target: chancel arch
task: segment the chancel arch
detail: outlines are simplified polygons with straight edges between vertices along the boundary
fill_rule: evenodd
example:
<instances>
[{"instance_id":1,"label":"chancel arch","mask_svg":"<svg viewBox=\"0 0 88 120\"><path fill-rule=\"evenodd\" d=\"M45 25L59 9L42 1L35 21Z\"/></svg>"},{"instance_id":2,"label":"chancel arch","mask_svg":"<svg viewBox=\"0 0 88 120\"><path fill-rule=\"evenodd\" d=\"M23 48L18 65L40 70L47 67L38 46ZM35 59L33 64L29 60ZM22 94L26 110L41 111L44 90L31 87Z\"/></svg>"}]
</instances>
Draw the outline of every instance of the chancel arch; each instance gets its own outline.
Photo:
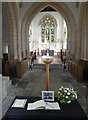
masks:
<instances>
[{"instance_id":1,"label":"chancel arch","mask_svg":"<svg viewBox=\"0 0 88 120\"><path fill-rule=\"evenodd\" d=\"M68 58L74 59L75 57L74 58L75 54L75 50L76 44L75 46L76 36L76 26L75 19L72 13L71 12L71 11L67 6L65 3L52 3L48 2L50 3L46 2L48 3L33 3L33 7L32 5L31 8L28 9L23 19L22 24L22 43L23 41L22 45L24 53L27 49L27 52L28 50L27 48L28 48L27 44L28 44L28 37L29 31L28 32L29 28L30 25L32 20L36 14L40 11L41 11L41 9L48 5L49 5L56 9L57 11L58 12L62 15L66 22L67 26L67 34L68 32L67 41L67 48ZM27 47L26 47L24 46L27 46ZM25 53L24 54L25 56Z\"/></svg>"}]
</instances>

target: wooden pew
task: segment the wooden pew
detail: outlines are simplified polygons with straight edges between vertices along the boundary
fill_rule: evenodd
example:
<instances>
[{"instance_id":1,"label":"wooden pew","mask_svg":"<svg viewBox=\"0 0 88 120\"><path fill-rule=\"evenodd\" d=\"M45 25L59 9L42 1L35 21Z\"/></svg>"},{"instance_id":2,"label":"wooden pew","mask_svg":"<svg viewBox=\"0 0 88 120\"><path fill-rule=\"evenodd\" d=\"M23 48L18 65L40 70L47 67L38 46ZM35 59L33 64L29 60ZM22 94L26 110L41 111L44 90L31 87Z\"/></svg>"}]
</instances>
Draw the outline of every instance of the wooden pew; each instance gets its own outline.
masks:
<instances>
[{"instance_id":1,"label":"wooden pew","mask_svg":"<svg viewBox=\"0 0 88 120\"><path fill-rule=\"evenodd\" d=\"M28 67L28 60L23 60L20 62L18 62L17 67L17 77L20 77L21 78L26 71L27 73Z\"/></svg>"}]
</instances>

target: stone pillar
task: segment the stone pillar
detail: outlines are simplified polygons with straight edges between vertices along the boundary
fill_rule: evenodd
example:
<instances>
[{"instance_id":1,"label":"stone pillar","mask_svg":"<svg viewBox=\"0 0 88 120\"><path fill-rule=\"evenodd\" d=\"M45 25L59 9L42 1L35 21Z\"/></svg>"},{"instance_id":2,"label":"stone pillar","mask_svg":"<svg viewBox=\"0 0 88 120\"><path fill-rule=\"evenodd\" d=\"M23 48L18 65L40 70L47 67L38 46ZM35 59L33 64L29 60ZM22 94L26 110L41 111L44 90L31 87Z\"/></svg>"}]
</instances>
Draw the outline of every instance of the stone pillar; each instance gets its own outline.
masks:
<instances>
[{"instance_id":1,"label":"stone pillar","mask_svg":"<svg viewBox=\"0 0 88 120\"><path fill-rule=\"evenodd\" d=\"M88 62L88 1L86 4L86 58Z\"/></svg>"},{"instance_id":2,"label":"stone pillar","mask_svg":"<svg viewBox=\"0 0 88 120\"><path fill-rule=\"evenodd\" d=\"M9 58L10 59L17 59L21 60L21 25L20 21L19 10L18 3L5 3L6 10L7 16L7 20L8 24L7 22L8 26L8 40L9 38L8 44Z\"/></svg>"},{"instance_id":3,"label":"stone pillar","mask_svg":"<svg viewBox=\"0 0 88 120\"><path fill-rule=\"evenodd\" d=\"M20 62L22 58L21 47L21 24L20 17L20 13L19 8L20 10L19 5L19 3L16 3L16 10L15 8L16 12L16 15L17 19L16 17L17 23L17 49L18 55L18 59Z\"/></svg>"},{"instance_id":4,"label":"stone pillar","mask_svg":"<svg viewBox=\"0 0 88 120\"><path fill-rule=\"evenodd\" d=\"M76 59L75 57L77 63L80 59L81 55L81 39L82 35L80 33L81 30L79 29L83 29L81 27L83 26L78 26L77 31L77 35L76 48Z\"/></svg>"},{"instance_id":5,"label":"stone pillar","mask_svg":"<svg viewBox=\"0 0 88 120\"><path fill-rule=\"evenodd\" d=\"M18 56L17 51L17 35L16 31L14 31L13 36L14 48L14 59L17 59Z\"/></svg>"},{"instance_id":6,"label":"stone pillar","mask_svg":"<svg viewBox=\"0 0 88 120\"><path fill-rule=\"evenodd\" d=\"M2 73L1 69L2 71L2 61L1 63L2 59L2 3L0 1L0 74Z\"/></svg>"},{"instance_id":7,"label":"stone pillar","mask_svg":"<svg viewBox=\"0 0 88 120\"><path fill-rule=\"evenodd\" d=\"M67 43L67 58L70 59L71 59L71 50L72 44L71 35L68 33L70 33L68 29Z\"/></svg>"},{"instance_id":8,"label":"stone pillar","mask_svg":"<svg viewBox=\"0 0 88 120\"><path fill-rule=\"evenodd\" d=\"M21 46L21 33L20 29L21 31L20 27L22 26L18 25L19 26L18 33L18 42L17 40L18 44L18 59L21 60L22 59Z\"/></svg>"},{"instance_id":9,"label":"stone pillar","mask_svg":"<svg viewBox=\"0 0 88 120\"><path fill-rule=\"evenodd\" d=\"M77 47L76 54L76 61L79 61L80 59L87 60L87 47L88 49L87 45L88 47L87 36L86 29L87 31L86 27L87 29L87 4L85 3L81 3L80 8L79 21L77 33L77 39L76 46L77 44L76 49Z\"/></svg>"},{"instance_id":10,"label":"stone pillar","mask_svg":"<svg viewBox=\"0 0 88 120\"><path fill-rule=\"evenodd\" d=\"M9 40L8 47L9 55L9 59L17 59L17 36L15 28L13 31L9 31ZM14 23L13 22L13 24L14 24Z\"/></svg>"},{"instance_id":11,"label":"stone pillar","mask_svg":"<svg viewBox=\"0 0 88 120\"><path fill-rule=\"evenodd\" d=\"M26 49L25 51L25 33L24 35L25 31L24 24L22 27L22 32L21 30L22 34L22 51L23 57L27 56L25 54Z\"/></svg>"},{"instance_id":12,"label":"stone pillar","mask_svg":"<svg viewBox=\"0 0 88 120\"><path fill-rule=\"evenodd\" d=\"M81 54L81 45L82 31L82 23L83 17L82 19L83 15L83 9L81 5L80 4L80 9L78 10L80 10L79 14L79 18L77 28L77 35L76 48L76 58L75 58L77 62L80 60Z\"/></svg>"},{"instance_id":13,"label":"stone pillar","mask_svg":"<svg viewBox=\"0 0 88 120\"><path fill-rule=\"evenodd\" d=\"M86 21L87 23L86 18L86 14L87 16L86 10L86 6L85 4L84 8L83 12L84 10L83 14L82 18L83 16L82 25L82 31L81 35L82 33L81 42L81 57L80 58L84 60L86 60L86 48L87 50L86 45Z\"/></svg>"},{"instance_id":14,"label":"stone pillar","mask_svg":"<svg viewBox=\"0 0 88 120\"><path fill-rule=\"evenodd\" d=\"M2 116L2 74L1 76L2 72L2 2L0 2L0 120L1 120Z\"/></svg>"},{"instance_id":15,"label":"stone pillar","mask_svg":"<svg viewBox=\"0 0 88 120\"><path fill-rule=\"evenodd\" d=\"M27 30L25 36L25 42L24 40L25 44L24 42L25 46L25 57L27 57Z\"/></svg>"},{"instance_id":16,"label":"stone pillar","mask_svg":"<svg viewBox=\"0 0 88 120\"><path fill-rule=\"evenodd\" d=\"M28 29L25 39L25 51L26 49L25 53L26 51L26 57L29 58L29 31ZM29 28L29 27L28 26L28 28Z\"/></svg>"},{"instance_id":17,"label":"stone pillar","mask_svg":"<svg viewBox=\"0 0 88 120\"><path fill-rule=\"evenodd\" d=\"M72 60L75 60L76 48L76 41L77 39L75 35L74 36L74 32L73 30L72 35L71 48L71 56ZM75 27L76 27L76 26L75 25Z\"/></svg>"},{"instance_id":18,"label":"stone pillar","mask_svg":"<svg viewBox=\"0 0 88 120\"><path fill-rule=\"evenodd\" d=\"M3 3L2 12L2 16L3 14L2 19L2 27L3 25L2 30L2 42L3 40L2 47L2 53L8 53L8 40L9 42L8 38L9 40L8 36L9 30L8 32L8 27L7 20L8 22L7 17L6 10L4 5Z\"/></svg>"},{"instance_id":19,"label":"stone pillar","mask_svg":"<svg viewBox=\"0 0 88 120\"><path fill-rule=\"evenodd\" d=\"M2 75L0 74L0 120L1 120L2 117ZM1 10L1 5L0 5L0 10ZM1 4L1 3L0 3Z\"/></svg>"},{"instance_id":20,"label":"stone pillar","mask_svg":"<svg viewBox=\"0 0 88 120\"><path fill-rule=\"evenodd\" d=\"M11 3L3 3L3 10L5 11L6 15L5 17L3 14L3 19L4 19L8 20L6 22L7 25L4 27L7 27L8 33L7 37L8 41L8 47L9 59L16 59L17 57L17 38L16 25L16 21L15 10L13 9L13 5L15 4Z\"/></svg>"}]
</instances>

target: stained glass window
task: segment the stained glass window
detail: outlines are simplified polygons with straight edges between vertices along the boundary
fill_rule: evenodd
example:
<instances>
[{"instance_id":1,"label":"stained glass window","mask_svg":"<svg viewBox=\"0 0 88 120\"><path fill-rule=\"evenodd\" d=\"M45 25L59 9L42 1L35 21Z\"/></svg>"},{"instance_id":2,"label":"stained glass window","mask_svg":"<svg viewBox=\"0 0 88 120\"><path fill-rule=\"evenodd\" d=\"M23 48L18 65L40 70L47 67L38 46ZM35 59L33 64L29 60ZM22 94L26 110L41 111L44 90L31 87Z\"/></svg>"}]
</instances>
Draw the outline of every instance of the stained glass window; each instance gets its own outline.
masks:
<instances>
[{"instance_id":1,"label":"stained glass window","mask_svg":"<svg viewBox=\"0 0 88 120\"><path fill-rule=\"evenodd\" d=\"M46 42L50 43L55 42L55 34L54 36L55 32L55 28L56 30L55 23L54 19L48 16L47 16L41 20L41 42Z\"/></svg>"}]
</instances>

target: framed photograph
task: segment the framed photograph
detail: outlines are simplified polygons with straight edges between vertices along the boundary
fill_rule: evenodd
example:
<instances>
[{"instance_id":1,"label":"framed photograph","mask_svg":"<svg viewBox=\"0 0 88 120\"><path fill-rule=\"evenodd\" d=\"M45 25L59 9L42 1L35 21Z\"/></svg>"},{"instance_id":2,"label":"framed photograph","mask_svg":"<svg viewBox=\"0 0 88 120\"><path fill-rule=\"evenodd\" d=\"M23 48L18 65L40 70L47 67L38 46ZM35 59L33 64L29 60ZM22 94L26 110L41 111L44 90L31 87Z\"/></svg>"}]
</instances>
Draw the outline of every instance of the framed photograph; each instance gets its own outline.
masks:
<instances>
[{"instance_id":1,"label":"framed photograph","mask_svg":"<svg viewBox=\"0 0 88 120\"><path fill-rule=\"evenodd\" d=\"M54 91L42 91L42 99L46 101L54 101Z\"/></svg>"}]
</instances>

